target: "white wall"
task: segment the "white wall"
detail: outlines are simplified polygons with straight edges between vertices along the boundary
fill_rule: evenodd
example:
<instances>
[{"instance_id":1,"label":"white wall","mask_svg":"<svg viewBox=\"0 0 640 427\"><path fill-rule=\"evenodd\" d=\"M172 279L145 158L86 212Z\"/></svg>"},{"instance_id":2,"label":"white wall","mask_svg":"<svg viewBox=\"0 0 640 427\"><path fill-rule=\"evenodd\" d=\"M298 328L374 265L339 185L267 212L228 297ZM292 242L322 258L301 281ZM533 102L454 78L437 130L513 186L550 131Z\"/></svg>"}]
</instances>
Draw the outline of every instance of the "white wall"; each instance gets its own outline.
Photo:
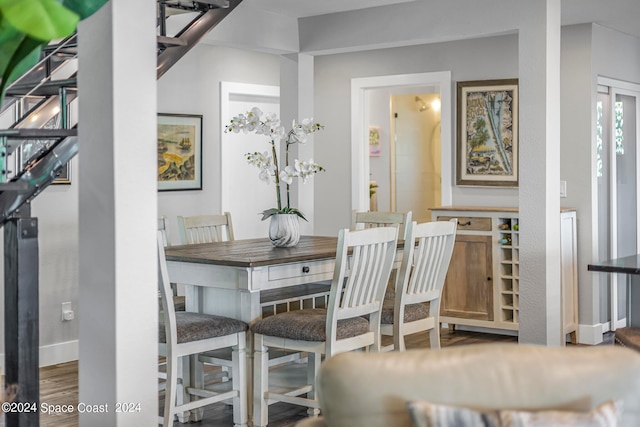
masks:
<instances>
[{"instance_id":1,"label":"white wall","mask_svg":"<svg viewBox=\"0 0 640 427\"><path fill-rule=\"evenodd\" d=\"M325 124L325 130L316 136L316 160L320 163L329 166L322 180L315 180L316 234L335 234L338 229L349 226L351 206L350 133L351 129L350 104L350 86L352 78L385 75L442 71L451 70L453 83L457 80L474 80L518 77L518 39L514 34L480 39L350 53L318 56L315 61L315 118ZM453 203L460 205L477 205L518 206L518 189L464 187L453 187Z\"/></svg>"},{"instance_id":2,"label":"white wall","mask_svg":"<svg viewBox=\"0 0 640 427\"><path fill-rule=\"evenodd\" d=\"M179 243L176 216L220 211L220 160L219 81L232 81L279 85L279 57L274 55L199 44L158 81L158 112L197 114L203 114L203 191L160 192L158 196L158 213L169 218L172 243ZM78 316L78 157L71 164L71 185L50 186L32 202L32 215L38 218L39 223L40 289L40 325L41 365L48 365L76 359L78 354L78 324L81 320ZM76 314L76 320L65 322L61 320L61 302L71 302ZM4 319L0 315L0 335L4 329ZM0 340L0 349L4 349L4 340ZM261 183L255 177L257 189Z\"/></svg>"},{"instance_id":3,"label":"white wall","mask_svg":"<svg viewBox=\"0 0 640 427\"><path fill-rule=\"evenodd\" d=\"M591 194L592 174L592 129L596 117L591 115L595 108L595 83L592 64L593 58L591 50L592 40L592 25L587 24L563 28L561 40L561 142L561 163L560 178L567 181L567 197L560 200L562 206L575 207L577 211L578 243L578 279L579 315L581 324L597 325L606 320L600 317L600 307L606 306L606 300L602 300L593 273L587 271L587 264L593 260L591 252L592 230L592 221L596 220L592 215L592 198Z\"/></svg>"},{"instance_id":4,"label":"white wall","mask_svg":"<svg viewBox=\"0 0 640 427\"><path fill-rule=\"evenodd\" d=\"M225 81L272 85L278 86L280 82L279 56L200 44L184 57L158 81L158 112L171 113L203 114L203 189L199 191L176 191L159 193L158 213L169 218L171 243L179 244L179 237L176 219L178 215L192 215L210 213L220 213L221 208L220 179L220 132L226 123L220 123L220 82ZM264 191L265 185L255 176L251 176L255 179L256 191ZM238 197L250 197L250 195L238 195Z\"/></svg>"}]
</instances>

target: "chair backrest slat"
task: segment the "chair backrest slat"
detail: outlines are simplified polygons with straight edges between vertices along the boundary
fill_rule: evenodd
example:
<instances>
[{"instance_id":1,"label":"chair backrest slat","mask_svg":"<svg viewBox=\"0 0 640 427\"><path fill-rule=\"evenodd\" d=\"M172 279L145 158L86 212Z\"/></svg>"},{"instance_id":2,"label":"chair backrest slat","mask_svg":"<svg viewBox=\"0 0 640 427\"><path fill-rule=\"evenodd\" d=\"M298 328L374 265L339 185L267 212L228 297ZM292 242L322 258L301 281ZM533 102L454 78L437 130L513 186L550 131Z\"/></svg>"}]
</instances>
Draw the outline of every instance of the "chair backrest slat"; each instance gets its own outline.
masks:
<instances>
[{"instance_id":1,"label":"chair backrest slat","mask_svg":"<svg viewBox=\"0 0 640 427\"><path fill-rule=\"evenodd\" d=\"M209 243L234 240L233 229L230 212L226 212L223 214L213 214L193 216L178 216L178 222L180 230L181 243L186 244Z\"/></svg>"},{"instance_id":2,"label":"chair backrest slat","mask_svg":"<svg viewBox=\"0 0 640 427\"><path fill-rule=\"evenodd\" d=\"M413 222L408 233L410 238L405 243L405 248L403 262L400 270L398 286L396 296L401 298L401 305L406 297L408 303L424 302L440 298L453 251L457 226L457 219L453 219L447 222L430 222L419 224Z\"/></svg>"},{"instance_id":3,"label":"chair backrest slat","mask_svg":"<svg viewBox=\"0 0 640 427\"><path fill-rule=\"evenodd\" d=\"M333 316L335 320L379 312L386 287L394 261L397 242L397 227L383 227L357 231L341 230L339 236L338 251L329 305L328 323ZM346 255L351 249L351 256ZM350 268L346 268L347 262Z\"/></svg>"},{"instance_id":4,"label":"chair backrest slat","mask_svg":"<svg viewBox=\"0 0 640 427\"><path fill-rule=\"evenodd\" d=\"M395 226L399 228L399 239L404 239L405 238L406 225L411 223L412 215L411 210L405 213L399 212L392 212L374 211L360 212L353 210L352 215L351 230L357 230L371 228Z\"/></svg>"},{"instance_id":5,"label":"chair backrest slat","mask_svg":"<svg viewBox=\"0 0 640 427\"><path fill-rule=\"evenodd\" d=\"M163 243L165 247L169 245L169 223L168 219L164 216L160 216L159 218L158 216L158 225L157 229L162 232Z\"/></svg>"},{"instance_id":6,"label":"chair backrest slat","mask_svg":"<svg viewBox=\"0 0 640 427\"><path fill-rule=\"evenodd\" d=\"M165 248L162 231L158 229L157 234L158 273L158 286L162 304L163 311L167 345L177 344L177 329L175 313L175 308L173 302L173 293L171 289L165 255L164 246Z\"/></svg>"}]
</instances>

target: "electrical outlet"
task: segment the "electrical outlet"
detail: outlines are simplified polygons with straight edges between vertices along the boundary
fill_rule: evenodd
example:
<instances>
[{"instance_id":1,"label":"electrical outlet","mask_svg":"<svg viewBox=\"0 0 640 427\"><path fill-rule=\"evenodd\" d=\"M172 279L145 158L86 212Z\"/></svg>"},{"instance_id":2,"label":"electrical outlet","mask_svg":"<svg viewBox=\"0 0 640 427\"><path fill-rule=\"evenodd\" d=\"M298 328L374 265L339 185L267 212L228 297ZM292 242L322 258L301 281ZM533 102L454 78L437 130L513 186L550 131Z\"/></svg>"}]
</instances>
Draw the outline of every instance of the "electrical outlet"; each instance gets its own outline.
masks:
<instances>
[{"instance_id":1,"label":"electrical outlet","mask_svg":"<svg viewBox=\"0 0 640 427\"><path fill-rule=\"evenodd\" d=\"M61 305L61 320L64 321L70 321L74 319L75 318L75 314L72 308L72 303L70 302L63 302Z\"/></svg>"}]
</instances>

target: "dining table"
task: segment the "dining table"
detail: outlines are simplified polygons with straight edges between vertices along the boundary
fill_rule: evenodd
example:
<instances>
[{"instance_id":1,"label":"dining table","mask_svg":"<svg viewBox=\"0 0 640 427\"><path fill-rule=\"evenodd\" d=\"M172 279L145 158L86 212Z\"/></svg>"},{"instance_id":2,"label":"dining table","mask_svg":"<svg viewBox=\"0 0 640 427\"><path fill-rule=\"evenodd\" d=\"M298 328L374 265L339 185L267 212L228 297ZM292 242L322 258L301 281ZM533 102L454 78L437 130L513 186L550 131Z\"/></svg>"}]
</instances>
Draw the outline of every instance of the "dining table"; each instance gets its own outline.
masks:
<instances>
[{"instance_id":1,"label":"dining table","mask_svg":"<svg viewBox=\"0 0 640 427\"><path fill-rule=\"evenodd\" d=\"M588 264L588 271L626 274L627 310L627 326L640 327L640 322L636 318L632 324L633 281L631 277L640 275L640 254L635 254L592 263ZM612 321L613 326L612 329L616 329L615 325L616 321Z\"/></svg>"},{"instance_id":2,"label":"dining table","mask_svg":"<svg viewBox=\"0 0 640 427\"><path fill-rule=\"evenodd\" d=\"M166 257L170 281L185 285L186 306L187 310L214 314L231 317L242 320L250 324L262 318L261 295L266 292L298 285L319 283L326 288L328 280L332 279L337 247L337 237L317 236L301 236L299 243L294 247L285 248L273 246L268 238L246 239L212 243L171 246L166 248Z\"/></svg>"}]
</instances>

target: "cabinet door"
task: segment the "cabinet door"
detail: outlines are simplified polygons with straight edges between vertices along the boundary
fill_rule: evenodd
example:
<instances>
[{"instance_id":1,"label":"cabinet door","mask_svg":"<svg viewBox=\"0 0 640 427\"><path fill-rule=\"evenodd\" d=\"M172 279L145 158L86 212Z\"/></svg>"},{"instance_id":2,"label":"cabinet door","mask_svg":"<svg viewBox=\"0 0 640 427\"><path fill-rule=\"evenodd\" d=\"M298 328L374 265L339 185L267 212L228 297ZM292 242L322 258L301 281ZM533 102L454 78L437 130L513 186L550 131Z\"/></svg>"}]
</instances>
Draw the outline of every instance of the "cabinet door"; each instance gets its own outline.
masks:
<instances>
[{"instance_id":1,"label":"cabinet door","mask_svg":"<svg viewBox=\"0 0 640 427\"><path fill-rule=\"evenodd\" d=\"M441 316L493 321L493 297L492 236L466 235L457 234L453 254L443 290Z\"/></svg>"}]
</instances>

